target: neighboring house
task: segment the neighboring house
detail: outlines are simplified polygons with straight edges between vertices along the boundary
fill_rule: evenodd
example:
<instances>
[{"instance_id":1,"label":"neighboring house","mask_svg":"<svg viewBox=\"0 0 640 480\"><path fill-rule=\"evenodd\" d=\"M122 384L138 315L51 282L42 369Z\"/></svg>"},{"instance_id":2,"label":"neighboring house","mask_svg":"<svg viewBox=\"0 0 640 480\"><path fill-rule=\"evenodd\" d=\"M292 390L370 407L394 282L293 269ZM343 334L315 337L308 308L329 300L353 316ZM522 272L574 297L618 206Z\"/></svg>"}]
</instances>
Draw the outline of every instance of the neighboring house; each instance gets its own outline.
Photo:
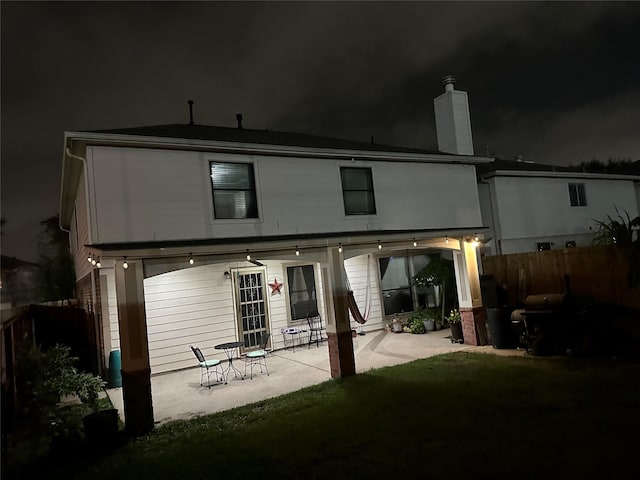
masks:
<instances>
[{"instance_id":1,"label":"neighboring house","mask_svg":"<svg viewBox=\"0 0 640 480\"><path fill-rule=\"evenodd\" d=\"M476 327L484 323L473 235L482 231L475 166L492 160L473 155L465 92L455 91L449 78L445 92L435 102L441 128L452 128L451 135L437 135L444 153L274 131L244 129L239 118L237 129L190 124L65 133L60 212L61 227L70 231L71 248L75 258L79 297L89 300L102 318L105 358L110 350L121 350L125 414L135 429L145 430L153 425L149 375L194 366L195 359L188 345L197 343L211 357L225 358L213 345L236 340L244 342L243 352L256 348L261 332L271 332L271 349L284 348L281 328L304 323L307 311L317 309L326 321L332 376L355 374L346 289L349 285L362 312L369 314L364 330L381 329L395 315L433 304L433 292L413 288L409 278L428 262L427 254L440 253L454 260L466 342L478 342Z\"/></svg>"},{"instance_id":2,"label":"neighboring house","mask_svg":"<svg viewBox=\"0 0 640 480\"><path fill-rule=\"evenodd\" d=\"M34 263L26 261L13 257L2 255L0 259L1 276L0 285L1 306L3 309L30 304L38 301L37 288L38 276L40 272L38 265Z\"/></svg>"},{"instance_id":3,"label":"neighboring house","mask_svg":"<svg viewBox=\"0 0 640 480\"><path fill-rule=\"evenodd\" d=\"M481 249L481 254L496 255L566 248L590 245L598 226L596 221L607 221L607 215L614 217L627 212L632 219L638 216L638 175L584 172L576 168L547 165L523 161L509 161L498 159L491 163L478 166L478 187L483 224L490 228L484 233L486 242Z\"/></svg>"}]
</instances>

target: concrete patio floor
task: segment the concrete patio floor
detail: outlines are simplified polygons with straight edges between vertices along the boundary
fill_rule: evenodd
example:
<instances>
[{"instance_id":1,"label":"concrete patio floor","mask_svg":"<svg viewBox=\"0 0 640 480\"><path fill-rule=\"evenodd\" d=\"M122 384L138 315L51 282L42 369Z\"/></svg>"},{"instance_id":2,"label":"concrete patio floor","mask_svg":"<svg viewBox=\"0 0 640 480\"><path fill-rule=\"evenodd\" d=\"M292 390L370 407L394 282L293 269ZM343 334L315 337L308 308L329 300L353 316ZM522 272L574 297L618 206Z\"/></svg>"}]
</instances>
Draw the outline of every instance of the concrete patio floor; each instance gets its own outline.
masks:
<instances>
[{"instance_id":1,"label":"concrete patio floor","mask_svg":"<svg viewBox=\"0 0 640 480\"><path fill-rule=\"evenodd\" d=\"M217 412L284 394L331 379L327 341L316 347L315 343L309 348L305 345L294 349L278 350L270 353L266 359L270 375L260 373L259 367L255 366L252 379L235 378L231 374L227 384L217 383L209 387L200 385L200 370L198 366L185 370L152 376L151 381L154 415L156 425L179 419L186 419ZM423 335L395 334L382 330L360 335L353 339L356 368L358 374L372 369L396 365L445 353L460 351L472 351L508 355L526 355L525 350L498 350L489 345L477 347L450 343L450 329L444 329ZM121 387L107 390L107 394L124 421L124 412ZM234 365L244 372L244 360L235 360Z\"/></svg>"}]
</instances>

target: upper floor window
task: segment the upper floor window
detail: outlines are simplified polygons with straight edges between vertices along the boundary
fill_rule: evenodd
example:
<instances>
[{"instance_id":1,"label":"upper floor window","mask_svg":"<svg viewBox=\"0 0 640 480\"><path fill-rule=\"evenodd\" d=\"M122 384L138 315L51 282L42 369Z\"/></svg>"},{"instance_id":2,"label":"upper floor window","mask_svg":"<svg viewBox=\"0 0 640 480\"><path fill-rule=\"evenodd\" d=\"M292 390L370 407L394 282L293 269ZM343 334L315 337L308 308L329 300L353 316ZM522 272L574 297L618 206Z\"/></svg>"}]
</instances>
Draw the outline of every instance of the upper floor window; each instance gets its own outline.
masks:
<instances>
[{"instance_id":1,"label":"upper floor window","mask_svg":"<svg viewBox=\"0 0 640 480\"><path fill-rule=\"evenodd\" d=\"M584 183L568 183L569 190L570 202L571 206L586 206L585 185Z\"/></svg>"},{"instance_id":2,"label":"upper floor window","mask_svg":"<svg viewBox=\"0 0 640 480\"><path fill-rule=\"evenodd\" d=\"M348 215L356 215L375 214L376 212L374 193L373 188L372 173L370 168L363 168L341 167L340 171L341 175L345 214Z\"/></svg>"},{"instance_id":3,"label":"upper floor window","mask_svg":"<svg viewBox=\"0 0 640 480\"><path fill-rule=\"evenodd\" d=\"M210 162L210 169L213 194L214 212L215 219L233 219L258 218L257 198L256 191L253 164L247 163Z\"/></svg>"}]
</instances>

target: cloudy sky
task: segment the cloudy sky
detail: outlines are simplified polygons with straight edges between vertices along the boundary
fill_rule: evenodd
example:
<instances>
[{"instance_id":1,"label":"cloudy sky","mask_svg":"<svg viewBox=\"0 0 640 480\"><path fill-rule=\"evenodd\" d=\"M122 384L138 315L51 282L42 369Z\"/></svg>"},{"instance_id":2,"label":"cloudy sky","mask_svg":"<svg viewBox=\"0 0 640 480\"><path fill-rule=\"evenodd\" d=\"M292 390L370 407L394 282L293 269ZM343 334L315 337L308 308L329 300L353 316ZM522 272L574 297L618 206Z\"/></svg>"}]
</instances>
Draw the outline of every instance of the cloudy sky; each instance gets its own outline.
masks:
<instances>
[{"instance_id":1,"label":"cloudy sky","mask_svg":"<svg viewBox=\"0 0 640 480\"><path fill-rule=\"evenodd\" d=\"M103 2L1 2L1 134L2 215L6 220L1 253L29 260L36 259L36 239L40 220L57 213L64 131L102 129L189 122L187 100L193 98L195 123L235 127L235 113L243 112L245 128L284 130L368 141L373 134L375 142L436 149L433 98L442 93L441 76L454 74L457 88L468 92L476 153L510 159L517 155L542 163L573 164L592 159L640 158L640 3L408 2L257 2Z\"/></svg>"}]
</instances>

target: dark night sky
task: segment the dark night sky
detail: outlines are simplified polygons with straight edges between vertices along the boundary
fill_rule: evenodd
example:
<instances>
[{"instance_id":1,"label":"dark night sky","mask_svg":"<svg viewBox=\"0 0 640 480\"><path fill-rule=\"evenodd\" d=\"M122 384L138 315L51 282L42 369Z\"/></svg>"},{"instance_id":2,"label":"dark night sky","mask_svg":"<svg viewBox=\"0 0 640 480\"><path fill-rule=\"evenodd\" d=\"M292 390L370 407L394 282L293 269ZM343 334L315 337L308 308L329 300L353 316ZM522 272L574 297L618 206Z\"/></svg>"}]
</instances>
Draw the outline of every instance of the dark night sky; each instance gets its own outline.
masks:
<instances>
[{"instance_id":1,"label":"dark night sky","mask_svg":"<svg viewBox=\"0 0 640 480\"><path fill-rule=\"evenodd\" d=\"M455 74L457 88L468 92L476 153L512 158L517 154L541 163L575 164L588 159L640 158L640 3L540 3L437 2L272 3L165 2L47 3L1 1L2 216L6 219L1 253L29 260L35 259L39 221L58 212L63 132L189 122L187 100L194 99L195 123L235 127L235 113L243 112L245 128L284 130L368 141L372 134L377 143L436 148L432 98L442 93L441 76Z\"/></svg>"}]
</instances>

